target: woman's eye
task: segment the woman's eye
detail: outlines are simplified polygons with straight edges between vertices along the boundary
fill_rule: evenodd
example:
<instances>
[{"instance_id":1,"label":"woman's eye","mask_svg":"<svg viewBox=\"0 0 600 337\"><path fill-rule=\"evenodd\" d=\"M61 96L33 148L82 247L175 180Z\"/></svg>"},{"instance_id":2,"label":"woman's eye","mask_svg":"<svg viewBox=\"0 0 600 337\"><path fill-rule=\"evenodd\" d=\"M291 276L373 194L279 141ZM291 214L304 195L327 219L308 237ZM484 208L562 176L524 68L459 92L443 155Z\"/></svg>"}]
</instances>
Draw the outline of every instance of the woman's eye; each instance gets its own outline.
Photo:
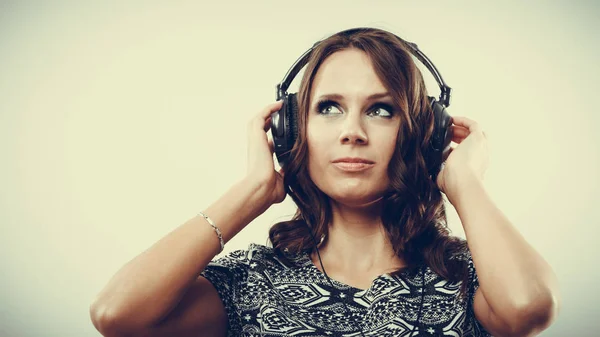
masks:
<instances>
[{"instance_id":1,"label":"woman's eye","mask_svg":"<svg viewBox=\"0 0 600 337\"><path fill-rule=\"evenodd\" d=\"M318 112L321 114L337 114L341 113L333 104L329 103L322 103L324 104L319 104L318 108Z\"/></svg>"},{"instance_id":2,"label":"woman's eye","mask_svg":"<svg viewBox=\"0 0 600 337\"><path fill-rule=\"evenodd\" d=\"M393 113L391 108L386 106L380 106L382 105L378 106L375 106L371 111L370 115L376 116L387 117L392 117Z\"/></svg>"},{"instance_id":3,"label":"woman's eye","mask_svg":"<svg viewBox=\"0 0 600 337\"><path fill-rule=\"evenodd\" d=\"M387 118L391 118L393 116L394 112L393 108L387 104L380 103L372 106L367 114L371 116ZM327 100L318 103L317 108L317 112L320 114L327 115L340 114L342 113L338 108L336 103L332 101Z\"/></svg>"}]
</instances>

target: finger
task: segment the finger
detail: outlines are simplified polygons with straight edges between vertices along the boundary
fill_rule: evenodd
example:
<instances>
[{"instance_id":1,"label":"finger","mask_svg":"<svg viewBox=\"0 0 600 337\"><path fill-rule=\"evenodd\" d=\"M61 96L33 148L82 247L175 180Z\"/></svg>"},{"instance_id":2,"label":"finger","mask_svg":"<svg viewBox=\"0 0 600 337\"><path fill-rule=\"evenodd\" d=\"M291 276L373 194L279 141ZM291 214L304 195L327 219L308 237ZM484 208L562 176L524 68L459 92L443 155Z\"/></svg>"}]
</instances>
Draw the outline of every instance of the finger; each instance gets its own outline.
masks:
<instances>
[{"instance_id":1,"label":"finger","mask_svg":"<svg viewBox=\"0 0 600 337\"><path fill-rule=\"evenodd\" d=\"M268 142L269 148L272 154L273 152L274 154L274 144L272 139L268 139Z\"/></svg>"},{"instance_id":2,"label":"finger","mask_svg":"<svg viewBox=\"0 0 600 337\"><path fill-rule=\"evenodd\" d=\"M468 136L460 136L454 135L451 140L453 142L459 144L463 142L467 137Z\"/></svg>"},{"instance_id":3,"label":"finger","mask_svg":"<svg viewBox=\"0 0 600 337\"><path fill-rule=\"evenodd\" d=\"M452 133L454 137L464 137L468 136L470 132L469 131L467 128L460 126L453 125L452 128Z\"/></svg>"},{"instance_id":4,"label":"finger","mask_svg":"<svg viewBox=\"0 0 600 337\"><path fill-rule=\"evenodd\" d=\"M456 143L460 143L469 135L469 131L465 128L460 126L452 125L451 128L452 135L451 137L451 141Z\"/></svg>"},{"instance_id":5,"label":"finger","mask_svg":"<svg viewBox=\"0 0 600 337\"><path fill-rule=\"evenodd\" d=\"M447 159L450 155L454 149L455 148L450 147L443 155L443 158L442 162L445 163Z\"/></svg>"},{"instance_id":6,"label":"finger","mask_svg":"<svg viewBox=\"0 0 600 337\"><path fill-rule=\"evenodd\" d=\"M283 100L280 100L275 102L268 105L257 114L250 122L250 128L255 129L263 129L265 132L269 130L270 126L270 120L271 114L281 109L282 104Z\"/></svg>"},{"instance_id":7,"label":"finger","mask_svg":"<svg viewBox=\"0 0 600 337\"><path fill-rule=\"evenodd\" d=\"M278 173L283 179L285 176L285 172L284 168L280 168L278 171Z\"/></svg>"},{"instance_id":8,"label":"finger","mask_svg":"<svg viewBox=\"0 0 600 337\"><path fill-rule=\"evenodd\" d=\"M271 114L281 109L283 100L279 100L275 102L268 105L262 110L260 111L259 115L262 120L264 120L269 117L271 116Z\"/></svg>"},{"instance_id":9,"label":"finger","mask_svg":"<svg viewBox=\"0 0 600 337\"><path fill-rule=\"evenodd\" d=\"M456 125L464 127L468 129L470 133L477 131L479 131L481 127L480 126L477 122L473 120L463 116L455 116L451 119L453 120L453 124Z\"/></svg>"},{"instance_id":10,"label":"finger","mask_svg":"<svg viewBox=\"0 0 600 337\"><path fill-rule=\"evenodd\" d=\"M272 118L270 117L266 119L264 125L263 129L265 132L269 131L269 130L271 127L271 120Z\"/></svg>"}]
</instances>

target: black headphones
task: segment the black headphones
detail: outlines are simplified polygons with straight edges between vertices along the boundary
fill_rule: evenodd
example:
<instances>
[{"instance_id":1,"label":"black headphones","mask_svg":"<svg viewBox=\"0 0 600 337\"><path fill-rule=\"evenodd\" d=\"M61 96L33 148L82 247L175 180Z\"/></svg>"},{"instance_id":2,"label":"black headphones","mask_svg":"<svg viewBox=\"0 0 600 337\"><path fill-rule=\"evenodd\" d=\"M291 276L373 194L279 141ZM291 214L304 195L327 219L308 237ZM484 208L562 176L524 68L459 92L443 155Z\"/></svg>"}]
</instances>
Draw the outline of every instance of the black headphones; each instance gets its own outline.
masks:
<instances>
[{"instance_id":1,"label":"black headphones","mask_svg":"<svg viewBox=\"0 0 600 337\"><path fill-rule=\"evenodd\" d=\"M287 90L294 78L307 63L313 50L322 41L319 41L303 54L288 71L283 80L277 86L277 100L283 99L282 108L271 115L271 130L276 156L280 166L284 167L288 160L290 152L293 147L298 136L298 108L297 93L288 93ZM434 116L434 129L431 141L432 155L428 160L440 160L443 152L449 147L452 137L452 132L450 126L453 120L446 110L450 104L451 88L446 85L434 64L420 51L415 43L406 41L395 35L393 35L407 46L413 55L422 62L433 75L441 90L440 96L437 101L434 97L428 96ZM421 268L421 276L422 280L420 305L416 322L410 334L412 336L420 321L425 292L425 276L426 268ZM323 266L318 248L318 243L309 226L309 231L315 244L316 250L322 270L332 287L333 285ZM337 34L351 35L356 32L367 30L370 28L354 28L343 31ZM351 313L343 300L342 301L347 313ZM359 332L364 336L362 329L358 327Z\"/></svg>"},{"instance_id":2,"label":"black headphones","mask_svg":"<svg viewBox=\"0 0 600 337\"><path fill-rule=\"evenodd\" d=\"M280 83L276 85L277 95L277 100L283 100L283 104L280 110L271 115L271 131L277 160L282 168L288 162L290 153L298 137L298 106L297 93L288 93L287 90L295 77L308 62L313 50L321 41L319 41L298 58ZM433 97L428 96L434 116L434 129L431 141L432 155L428 160L439 160L443 151L447 149L452 139L452 134L451 130L452 118L445 109L450 105L451 88L446 85L437 69L424 53L420 51L415 43L406 41L395 35L403 44L409 47L412 54L424 64L434 77L442 92L437 100ZM350 35L357 32L367 30L371 28L351 28L337 34Z\"/></svg>"}]
</instances>

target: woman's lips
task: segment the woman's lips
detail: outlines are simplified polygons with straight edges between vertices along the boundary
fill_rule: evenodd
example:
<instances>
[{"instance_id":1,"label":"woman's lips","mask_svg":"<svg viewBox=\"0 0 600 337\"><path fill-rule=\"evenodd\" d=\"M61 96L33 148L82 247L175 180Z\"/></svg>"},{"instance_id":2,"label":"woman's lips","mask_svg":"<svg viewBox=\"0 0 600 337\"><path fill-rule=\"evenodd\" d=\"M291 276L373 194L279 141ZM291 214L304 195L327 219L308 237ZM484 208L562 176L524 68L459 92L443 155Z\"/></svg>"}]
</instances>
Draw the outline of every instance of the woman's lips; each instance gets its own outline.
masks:
<instances>
[{"instance_id":1,"label":"woman's lips","mask_svg":"<svg viewBox=\"0 0 600 337\"><path fill-rule=\"evenodd\" d=\"M332 164L339 169L343 171L350 172L356 172L363 171L369 169L375 165L371 163L351 162L336 162Z\"/></svg>"}]
</instances>

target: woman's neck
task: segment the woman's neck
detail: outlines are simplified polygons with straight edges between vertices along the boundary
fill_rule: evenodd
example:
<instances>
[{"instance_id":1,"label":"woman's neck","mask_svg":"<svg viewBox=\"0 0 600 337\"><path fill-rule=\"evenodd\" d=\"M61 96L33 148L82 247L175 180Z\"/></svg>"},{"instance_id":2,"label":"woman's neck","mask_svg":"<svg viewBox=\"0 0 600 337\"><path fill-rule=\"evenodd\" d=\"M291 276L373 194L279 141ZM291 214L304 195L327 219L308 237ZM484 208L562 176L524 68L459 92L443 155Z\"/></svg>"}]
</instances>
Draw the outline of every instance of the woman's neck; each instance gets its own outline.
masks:
<instances>
[{"instance_id":1,"label":"woman's neck","mask_svg":"<svg viewBox=\"0 0 600 337\"><path fill-rule=\"evenodd\" d=\"M381 221L382 198L360 207L351 207L332 201L332 221L329 226L328 237L319 249L324 265L330 265L329 269L335 268L341 273L347 273L380 274L392 271L404 265L403 261L396 256Z\"/></svg>"}]
</instances>

